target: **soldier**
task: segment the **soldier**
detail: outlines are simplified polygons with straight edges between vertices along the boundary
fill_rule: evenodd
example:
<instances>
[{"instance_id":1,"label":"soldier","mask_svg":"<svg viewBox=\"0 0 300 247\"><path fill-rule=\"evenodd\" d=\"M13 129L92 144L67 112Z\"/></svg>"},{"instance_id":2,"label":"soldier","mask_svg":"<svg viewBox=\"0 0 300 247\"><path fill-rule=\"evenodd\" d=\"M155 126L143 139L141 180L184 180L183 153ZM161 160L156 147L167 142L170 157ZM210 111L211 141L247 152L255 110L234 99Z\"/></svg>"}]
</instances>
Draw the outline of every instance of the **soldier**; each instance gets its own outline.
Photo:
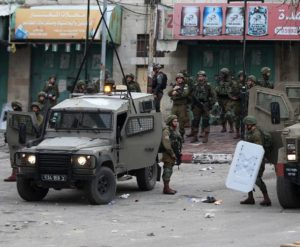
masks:
<instances>
[{"instance_id":1,"label":"soldier","mask_svg":"<svg viewBox=\"0 0 300 247\"><path fill-rule=\"evenodd\" d=\"M162 162L164 163L163 170L162 178L164 183L163 193L165 194L169 194L174 195L177 191L172 189L169 187L170 179L172 175L173 171L173 166L177 163L175 162L179 162L178 165L179 165L181 161L181 154L182 140L180 134L177 132L178 120L176 115L169 115L166 121L167 128L166 126L163 130L162 139L163 150L164 149L162 156Z\"/></svg>"},{"instance_id":2,"label":"soldier","mask_svg":"<svg viewBox=\"0 0 300 247\"><path fill-rule=\"evenodd\" d=\"M44 87L43 91L47 94L47 98L49 101L51 106L52 106L56 105L58 97L59 97L59 92L58 87L56 83L56 77L54 76L50 76L48 81L46 85Z\"/></svg>"},{"instance_id":3,"label":"soldier","mask_svg":"<svg viewBox=\"0 0 300 247\"><path fill-rule=\"evenodd\" d=\"M42 91L38 93L38 103L39 103L41 108L40 111L43 116L45 116L46 113L48 109L46 108L48 108L46 102L47 104L46 100L46 96L47 96L45 92Z\"/></svg>"},{"instance_id":4,"label":"soldier","mask_svg":"<svg viewBox=\"0 0 300 247\"><path fill-rule=\"evenodd\" d=\"M15 182L16 180L17 169L15 168L14 167L14 157L15 152L13 148L14 147L9 146L10 156L10 161L12 169L12 172L10 176L4 179L5 182ZM11 104L13 111L22 111L22 105L21 103L17 101L13 101ZM5 135L6 137L6 132ZM5 139L6 141L6 138Z\"/></svg>"},{"instance_id":5,"label":"soldier","mask_svg":"<svg viewBox=\"0 0 300 247\"><path fill-rule=\"evenodd\" d=\"M191 93L192 101L192 109L194 117L192 124L192 133L193 139L190 141L193 143L198 141L198 134L200 121L202 117L202 127L204 131L204 137L202 141L203 143L207 143L210 130L209 121L209 112L212 106L216 101L216 95L214 89L210 86L206 80L206 71L199 71L197 74L198 77L194 85Z\"/></svg>"},{"instance_id":6,"label":"soldier","mask_svg":"<svg viewBox=\"0 0 300 247\"><path fill-rule=\"evenodd\" d=\"M129 75L128 73L125 77L127 84L128 90L131 92L141 92L141 90L140 86L138 82L134 81L134 76L131 72Z\"/></svg>"},{"instance_id":7,"label":"soldier","mask_svg":"<svg viewBox=\"0 0 300 247\"><path fill-rule=\"evenodd\" d=\"M35 113L38 125L38 127L41 127L43 122L43 118L44 120L43 116L40 111L41 111L41 106L39 102L34 102L31 104L31 108L32 112L34 112Z\"/></svg>"},{"instance_id":8,"label":"soldier","mask_svg":"<svg viewBox=\"0 0 300 247\"><path fill-rule=\"evenodd\" d=\"M262 77L258 82L258 85L264 87L273 89L274 87L273 83L270 82L271 70L269 67L264 67L261 69L261 73Z\"/></svg>"},{"instance_id":9,"label":"soldier","mask_svg":"<svg viewBox=\"0 0 300 247\"><path fill-rule=\"evenodd\" d=\"M243 120L244 125L245 123L246 130L246 134L245 141L261 145L263 145L263 137L261 131L257 128L256 124L257 124L256 118L254 116L248 115ZM263 174L265 169L265 162L263 158L256 180L256 184L260 189L262 193L264 198L262 202L260 202L260 205L265 206L271 206L271 201L268 194L266 185L262 179ZM248 193L248 198L243 201L240 202L240 204L255 204L255 202L252 191L251 191L249 192Z\"/></svg>"},{"instance_id":10,"label":"soldier","mask_svg":"<svg viewBox=\"0 0 300 247\"><path fill-rule=\"evenodd\" d=\"M77 82L73 92L76 93L86 93L86 84L84 80L78 80L78 82Z\"/></svg>"},{"instance_id":11,"label":"soldier","mask_svg":"<svg viewBox=\"0 0 300 247\"><path fill-rule=\"evenodd\" d=\"M243 71L239 71L238 73L238 77L237 81L232 81L232 84L229 90L228 97L229 95L230 102L230 106L229 108L233 110L234 115L233 119L235 127L236 133L234 139L239 139L240 137L241 117L241 103L242 105L241 98L241 93L242 87L244 83L243 75Z\"/></svg>"},{"instance_id":12,"label":"soldier","mask_svg":"<svg viewBox=\"0 0 300 247\"><path fill-rule=\"evenodd\" d=\"M231 104L231 100L229 96L229 93L231 85L232 84L230 76L230 72L228 68L223 68L220 70L219 77L219 84L215 89L217 96L218 102L221 108L221 112L220 119L222 125L222 129L221 132L225 132L227 131L226 127L228 121L230 128L229 134L234 132L233 127L233 113L231 107L230 109Z\"/></svg>"},{"instance_id":13,"label":"soldier","mask_svg":"<svg viewBox=\"0 0 300 247\"><path fill-rule=\"evenodd\" d=\"M153 68L152 85L152 93L154 96L154 102L156 110L156 112L160 112L160 103L163 96L163 91L166 87L167 82L167 78L166 74L161 71L162 66L159 64L153 64Z\"/></svg>"},{"instance_id":14,"label":"soldier","mask_svg":"<svg viewBox=\"0 0 300 247\"><path fill-rule=\"evenodd\" d=\"M171 90L167 93L173 102L171 113L178 116L179 126L179 131L182 137L182 139L184 138L185 128L186 123L188 122L187 107L189 94L188 85L186 85L184 80L184 76L181 72L176 75L175 81L176 80L175 84Z\"/></svg>"}]
</instances>

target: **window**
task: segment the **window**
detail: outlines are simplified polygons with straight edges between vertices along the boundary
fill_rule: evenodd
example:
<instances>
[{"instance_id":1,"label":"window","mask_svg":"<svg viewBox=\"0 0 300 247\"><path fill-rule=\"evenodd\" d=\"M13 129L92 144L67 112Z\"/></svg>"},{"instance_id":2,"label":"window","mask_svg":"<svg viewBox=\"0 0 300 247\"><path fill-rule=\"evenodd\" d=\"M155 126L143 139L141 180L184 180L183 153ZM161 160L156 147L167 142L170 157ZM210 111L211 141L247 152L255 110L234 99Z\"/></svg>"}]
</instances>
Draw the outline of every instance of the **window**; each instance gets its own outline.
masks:
<instances>
[{"instance_id":1,"label":"window","mask_svg":"<svg viewBox=\"0 0 300 247\"><path fill-rule=\"evenodd\" d=\"M148 116L144 117L133 117L128 120L126 127L126 132L127 136L130 136L139 134L153 130L154 126L154 120L153 116Z\"/></svg>"},{"instance_id":2,"label":"window","mask_svg":"<svg viewBox=\"0 0 300 247\"><path fill-rule=\"evenodd\" d=\"M149 35L147 34L138 34L137 37L137 51L136 56L139 57L148 57L149 43ZM154 56L157 57L163 57L164 55L164 53L162 52L156 51L156 47L154 45Z\"/></svg>"},{"instance_id":3,"label":"window","mask_svg":"<svg viewBox=\"0 0 300 247\"><path fill-rule=\"evenodd\" d=\"M281 118L288 118L289 116L289 112L287 107L282 97L275 95L268 94L263 92L257 92L257 97L256 106L266 112L271 114L271 103L274 102L278 102L280 107L280 114Z\"/></svg>"},{"instance_id":4,"label":"window","mask_svg":"<svg viewBox=\"0 0 300 247\"><path fill-rule=\"evenodd\" d=\"M108 112L56 112L52 112L50 117L49 122L48 128L53 129L69 129L67 130L78 129L87 130L92 129L111 130L112 126L112 114Z\"/></svg>"},{"instance_id":5,"label":"window","mask_svg":"<svg viewBox=\"0 0 300 247\"><path fill-rule=\"evenodd\" d=\"M35 131L32 122L31 117L26 115L14 115L12 116L11 127L13 128L17 130L18 130L23 127L26 129L26 133L32 135L36 132Z\"/></svg>"}]
</instances>

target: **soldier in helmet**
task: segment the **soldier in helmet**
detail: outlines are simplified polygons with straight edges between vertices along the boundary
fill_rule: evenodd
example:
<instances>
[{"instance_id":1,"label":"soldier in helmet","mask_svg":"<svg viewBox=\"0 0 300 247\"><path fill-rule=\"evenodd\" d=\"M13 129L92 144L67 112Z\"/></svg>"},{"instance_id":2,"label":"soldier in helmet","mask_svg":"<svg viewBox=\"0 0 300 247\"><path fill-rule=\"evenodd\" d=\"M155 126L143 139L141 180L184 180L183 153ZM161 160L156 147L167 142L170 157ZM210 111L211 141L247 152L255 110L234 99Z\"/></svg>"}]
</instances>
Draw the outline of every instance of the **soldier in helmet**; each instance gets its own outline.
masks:
<instances>
[{"instance_id":1,"label":"soldier in helmet","mask_svg":"<svg viewBox=\"0 0 300 247\"><path fill-rule=\"evenodd\" d=\"M248 115L243 119L243 123L245 124L246 133L245 137L245 141L261 145L263 145L263 137L261 131L256 127L257 122L256 118L254 116ZM256 180L256 184L260 189L263 195L264 200L260 202L260 205L265 206L271 206L271 201L268 194L266 185L265 184L262 178L265 168L265 163L263 158ZM248 192L248 198L240 202L242 204L255 204L255 201L253 195L253 191L249 191L251 192Z\"/></svg>"},{"instance_id":2,"label":"soldier in helmet","mask_svg":"<svg viewBox=\"0 0 300 247\"><path fill-rule=\"evenodd\" d=\"M48 99L51 106L52 106L56 105L58 97L59 97L59 92L58 87L56 83L56 78L53 74L52 76L50 76L48 81L44 87L43 91L47 94L47 99Z\"/></svg>"},{"instance_id":3,"label":"soldier in helmet","mask_svg":"<svg viewBox=\"0 0 300 247\"><path fill-rule=\"evenodd\" d=\"M141 92L141 90L140 86L138 82L134 81L134 76L131 72L130 74L125 75L126 82L127 82L126 84L128 88L129 91L132 92Z\"/></svg>"},{"instance_id":4,"label":"soldier in helmet","mask_svg":"<svg viewBox=\"0 0 300 247\"><path fill-rule=\"evenodd\" d=\"M258 82L258 85L264 87L273 89L274 87L273 83L270 82L271 70L269 67L264 67L261 69L261 73L262 77Z\"/></svg>"},{"instance_id":5,"label":"soldier in helmet","mask_svg":"<svg viewBox=\"0 0 300 247\"><path fill-rule=\"evenodd\" d=\"M74 89L74 93L86 93L86 84L84 80L78 80Z\"/></svg>"},{"instance_id":6,"label":"soldier in helmet","mask_svg":"<svg viewBox=\"0 0 300 247\"><path fill-rule=\"evenodd\" d=\"M41 106L39 102L34 102L31 104L31 108L32 112L34 112L36 116L38 125L40 127L42 126L43 120L44 119L42 114L41 113Z\"/></svg>"},{"instance_id":7,"label":"soldier in helmet","mask_svg":"<svg viewBox=\"0 0 300 247\"><path fill-rule=\"evenodd\" d=\"M175 81L176 80L175 84L172 89L168 92L168 96L170 97L173 102L171 113L178 116L179 126L179 131L182 137L183 138L184 138L185 128L184 128L186 124L188 121L187 108L189 93L188 85L185 84L185 81L184 76L181 72L176 75Z\"/></svg>"},{"instance_id":8,"label":"soldier in helmet","mask_svg":"<svg viewBox=\"0 0 300 247\"><path fill-rule=\"evenodd\" d=\"M170 188L169 184L173 171L173 166L177 163L175 162L180 162L176 165L180 165L181 153L182 141L181 136L177 131L178 124L178 120L176 115L169 115L166 121L167 128L166 126L163 130L162 137L162 143L164 151L163 150L162 159L163 164L164 162L162 178L164 183L163 193L165 194L169 194L174 195L177 191Z\"/></svg>"},{"instance_id":9,"label":"soldier in helmet","mask_svg":"<svg viewBox=\"0 0 300 247\"><path fill-rule=\"evenodd\" d=\"M249 75L246 82L246 86L247 90L251 89L252 87L256 86L257 81L255 76L253 75Z\"/></svg>"},{"instance_id":10,"label":"soldier in helmet","mask_svg":"<svg viewBox=\"0 0 300 247\"><path fill-rule=\"evenodd\" d=\"M233 127L233 119L234 115L233 114L233 110L229 107L231 107L231 100L229 96L229 94L232 82L231 81L230 72L228 68L222 68L219 73L219 84L215 89L217 96L218 102L220 106L221 110L220 120L222 125L222 129L221 132L226 132L227 130L226 126L228 121L230 128L229 133L233 133L234 132Z\"/></svg>"},{"instance_id":11,"label":"soldier in helmet","mask_svg":"<svg viewBox=\"0 0 300 247\"><path fill-rule=\"evenodd\" d=\"M193 138L191 141L193 143L198 141L199 125L202 118L202 125L201 127L204 131L204 136L202 142L207 144L210 130L209 121L209 112L212 106L216 101L216 95L214 90L207 81L206 76L206 71L199 71L197 74L197 79L194 84L191 92L192 102L191 108L192 108L194 118L192 122L192 132L191 134Z\"/></svg>"},{"instance_id":12,"label":"soldier in helmet","mask_svg":"<svg viewBox=\"0 0 300 247\"><path fill-rule=\"evenodd\" d=\"M156 110L156 112L160 112L160 103L163 96L163 91L166 87L167 81L167 77L165 73L161 71L162 67L160 64L153 64L152 86L152 93L154 97L154 101Z\"/></svg>"},{"instance_id":13,"label":"soldier in helmet","mask_svg":"<svg viewBox=\"0 0 300 247\"><path fill-rule=\"evenodd\" d=\"M14 167L14 155L16 151L17 150L13 147L9 145L10 158L11 168L12 166L12 171L10 176L4 179L5 182L15 182L16 180L17 169L15 168ZM22 105L21 103L17 101L13 101L11 104L13 111L22 111ZM6 141L6 133L4 133L5 139Z\"/></svg>"},{"instance_id":14,"label":"soldier in helmet","mask_svg":"<svg viewBox=\"0 0 300 247\"><path fill-rule=\"evenodd\" d=\"M46 108L48 108L46 102L47 104L46 100L46 96L47 96L45 92L42 91L38 93L38 103L39 103L41 108L40 112L44 117L48 109Z\"/></svg>"}]
</instances>

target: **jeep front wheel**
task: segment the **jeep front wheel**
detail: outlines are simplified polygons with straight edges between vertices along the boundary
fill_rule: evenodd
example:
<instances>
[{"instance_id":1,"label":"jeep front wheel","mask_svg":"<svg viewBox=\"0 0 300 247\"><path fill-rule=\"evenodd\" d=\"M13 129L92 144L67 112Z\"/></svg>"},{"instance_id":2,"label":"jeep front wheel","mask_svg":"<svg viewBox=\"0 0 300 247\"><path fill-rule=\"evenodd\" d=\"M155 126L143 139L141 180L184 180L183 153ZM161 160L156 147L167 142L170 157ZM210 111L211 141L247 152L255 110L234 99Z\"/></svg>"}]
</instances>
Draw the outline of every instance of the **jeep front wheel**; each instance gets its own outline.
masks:
<instances>
[{"instance_id":1,"label":"jeep front wheel","mask_svg":"<svg viewBox=\"0 0 300 247\"><path fill-rule=\"evenodd\" d=\"M50 189L46 188L38 187L35 182L31 179L24 178L22 177L18 177L17 180L17 190L21 198L27 201L41 201L47 194L49 190Z\"/></svg>"},{"instance_id":2,"label":"jeep front wheel","mask_svg":"<svg viewBox=\"0 0 300 247\"><path fill-rule=\"evenodd\" d=\"M110 168L106 167L99 167L101 168L97 171L96 175L91 181L87 182L86 191L89 202L94 205L106 204L110 202L114 199L116 191L116 180L113 172Z\"/></svg>"},{"instance_id":3,"label":"jeep front wheel","mask_svg":"<svg viewBox=\"0 0 300 247\"><path fill-rule=\"evenodd\" d=\"M155 187L157 176L157 164L155 163L154 165L137 170L136 174L137 182L139 189L143 191L147 191L151 190Z\"/></svg>"},{"instance_id":4,"label":"jeep front wheel","mask_svg":"<svg viewBox=\"0 0 300 247\"><path fill-rule=\"evenodd\" d=\"M300 186L291 182L291 181L283 177L277 177L277 194L280 205L284 208L299 208L300 206Z\"/></svg>"}]
</instances>

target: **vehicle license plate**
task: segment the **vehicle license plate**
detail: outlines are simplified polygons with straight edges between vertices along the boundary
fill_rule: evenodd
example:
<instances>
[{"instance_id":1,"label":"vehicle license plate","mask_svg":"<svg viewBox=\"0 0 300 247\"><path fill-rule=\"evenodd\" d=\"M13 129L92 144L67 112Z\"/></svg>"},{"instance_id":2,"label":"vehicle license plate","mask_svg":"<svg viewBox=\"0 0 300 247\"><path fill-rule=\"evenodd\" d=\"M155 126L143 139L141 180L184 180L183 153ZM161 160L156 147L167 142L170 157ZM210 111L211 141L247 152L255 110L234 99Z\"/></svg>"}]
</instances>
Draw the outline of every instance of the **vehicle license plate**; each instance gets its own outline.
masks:
<instances>
[{"instance_id":1,"label":"vehicle license plate","mask_svg":"<svg viewBox=\"0 0 300 247\"><path fill-rule=\"evenodd\" d=\"M44 181L48 181L63 182L67 181L67 177L66 175L52 174L42 174L41 176L41 180Z\"/></svg>"}]
</instances>

